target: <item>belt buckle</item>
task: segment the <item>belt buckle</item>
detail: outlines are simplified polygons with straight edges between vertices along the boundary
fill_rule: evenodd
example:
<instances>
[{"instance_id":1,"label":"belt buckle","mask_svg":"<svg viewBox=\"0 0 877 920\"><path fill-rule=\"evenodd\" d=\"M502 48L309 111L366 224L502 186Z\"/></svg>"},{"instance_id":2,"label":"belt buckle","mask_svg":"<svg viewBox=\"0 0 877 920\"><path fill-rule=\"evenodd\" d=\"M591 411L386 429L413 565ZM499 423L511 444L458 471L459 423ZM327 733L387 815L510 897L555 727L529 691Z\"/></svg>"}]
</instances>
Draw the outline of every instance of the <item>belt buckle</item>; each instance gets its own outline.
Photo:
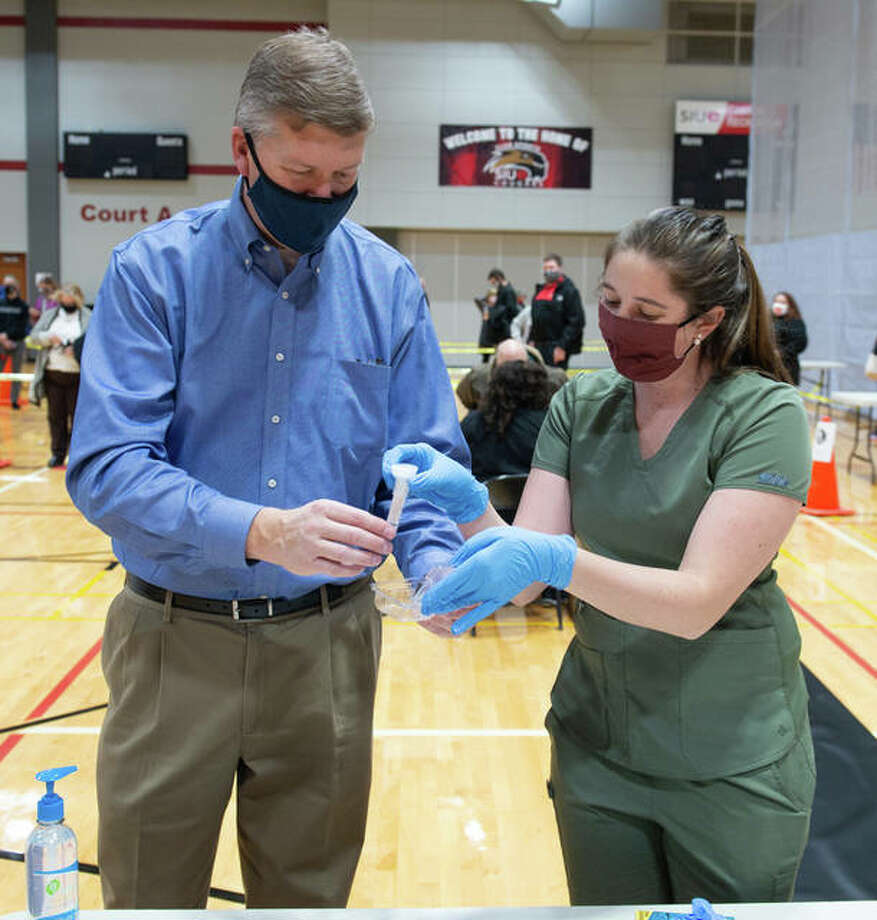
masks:
<instances>
[{"instance_id":1,"label":"belt buckle","mask_svg":"<svg viewBox=\"0 0 877 920\"><path fill-rule=\"evenodd\" d=\"M232 609L232 615L234 620L236 621L240 619L239 607L239 603L237 599L232 599L231 603Z\"/></svg>"},{"instance_id":2,"label":"belt buckle","mask_svg":"<svg viewBox=\"0 0 877 920\"><path fill-rule=\"evenodd\" d=\"M274 615L273 599L274 598L270 597L266 599L267 607L267 617L270 618Z\"/></svg>"}]
</instances>

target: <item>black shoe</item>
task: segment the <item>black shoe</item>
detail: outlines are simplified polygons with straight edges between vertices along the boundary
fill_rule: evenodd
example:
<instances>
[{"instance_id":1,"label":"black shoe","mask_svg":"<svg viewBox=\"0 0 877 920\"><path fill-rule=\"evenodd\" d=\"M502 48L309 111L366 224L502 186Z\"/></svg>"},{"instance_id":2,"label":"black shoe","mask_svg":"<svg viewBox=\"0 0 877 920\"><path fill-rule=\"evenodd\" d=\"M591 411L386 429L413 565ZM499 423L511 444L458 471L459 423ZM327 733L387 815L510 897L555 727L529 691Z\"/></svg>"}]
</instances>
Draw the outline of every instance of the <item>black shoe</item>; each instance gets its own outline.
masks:
<instances>
[{"instance_id":1,"label":"black shoe","mask_svg":"<svg viewBox=\"0 0 877 920\"><path fill-rule=\"evenodd\" d=\"M20 406L18 402L14 401L15 402L11 402L11 408L14 410L19 410Z\"/></svg>"},{"instance_id":2,"label":"black shoe","mask_svg":"<svg viewBox=\"0 0 877 920\"><path fill-rule=\"evenodd\" d=\"M48 459L47 466L51 468L56 468L62 466L64 463L64 458L62 457L53 456Z\"/></svg>"}]
</instances>

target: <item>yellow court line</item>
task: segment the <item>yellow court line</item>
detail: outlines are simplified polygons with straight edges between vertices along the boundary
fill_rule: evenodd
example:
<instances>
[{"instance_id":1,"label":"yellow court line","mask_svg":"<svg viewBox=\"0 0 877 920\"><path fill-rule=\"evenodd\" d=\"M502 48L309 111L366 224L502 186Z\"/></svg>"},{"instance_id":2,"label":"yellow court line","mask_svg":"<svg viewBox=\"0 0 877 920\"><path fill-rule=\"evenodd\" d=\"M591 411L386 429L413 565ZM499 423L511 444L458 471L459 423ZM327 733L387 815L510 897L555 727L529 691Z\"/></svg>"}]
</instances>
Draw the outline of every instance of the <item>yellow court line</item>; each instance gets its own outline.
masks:
<instances>
[{"instance_id":1,"label":"yellow court line","mask_svg":"<svg viewBox=\"0 0 877 920\"><path fill-rule=\"evenodd\" d=\"M93 585L108 575L112 570L103 569L98 573L87 581L79 590L68 596L68 602L78 599L85 595ZM59 620L63 618L62 615L65 605L63 605L49 615L49 619Z\"/></svg>"},{"instance_id":2,"label":"yellow court line","mask_svg":"<svg viewBox=\"0 0 877 920\"><path fill-rule=\"evenodd\" d=\"M816 576L826 585L834 591L842 598L855 607L860 610L877 623L877 616L868 608L856 599L851 597L831 580L820 576ZM812 566L804 562L785 549L781 547L780 554L787 558L795 564L806 570L811 569L812 571Z\"/></svg>"},{"instance_id":3,"label":"yellow court line","mask_svg":"<svg viewBox=\"0 0 877 920\"><path fill-rule=\"evenodd\" d=\"M0 621L8 621L23 624L30 622L45 622L82 623L86 622L95 623L101 623L105 621L105 616L97 617L67 616L31 614L21 614L17 616L0 615Z\"/></svg>"},{"instance_id":4,"label":"yellow court line","mask_svg":"<svg viewBox=\"0 0 877 920\"><path fill-rule=\"evenodd\" d=\"M862 537L870 542L877 544L877 538L866 531L860 528L856 527L849 527L847 528L858 534Z\"/></svg>"}]
</instances>

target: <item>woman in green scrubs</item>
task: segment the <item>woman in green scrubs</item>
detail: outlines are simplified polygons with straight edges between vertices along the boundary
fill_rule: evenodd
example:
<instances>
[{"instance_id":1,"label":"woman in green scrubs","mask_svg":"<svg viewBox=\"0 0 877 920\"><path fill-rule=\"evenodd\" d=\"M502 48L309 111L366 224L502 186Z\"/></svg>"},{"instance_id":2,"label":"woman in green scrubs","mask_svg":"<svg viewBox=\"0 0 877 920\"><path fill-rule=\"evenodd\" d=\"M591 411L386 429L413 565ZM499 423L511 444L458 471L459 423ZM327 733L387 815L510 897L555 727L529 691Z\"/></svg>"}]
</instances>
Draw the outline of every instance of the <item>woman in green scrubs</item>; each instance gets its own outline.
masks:
<instances>
[{"instance_id":1,"label":"woman in green scrubs","mask_svg":"<svg viewBox=\"0 0 877 920\"><path fill-rule=\"evenodd\" d=\"M626 227L607 249L599 303L600 325L616 369L578 375L555 396L541 433L514 526L505 528L468 472L418 445L401 445L387 453L389 460L413 459L422 469L409 488L448 510L469 539L452 562L457 570L423 597L424 613L448 613L430 620L432 630L461 632L508 600L526 604L548 582L578 597L574 633L554 686L546 722L553 747L550 783L572 904L683 902L699 896L722 902L790 900L808 832L815 777L806 692L799 664L800 636L771 564L807 493L810 468L809 430L800 399L787 380L773 339L772 320L752 263L721 218L670 207Z\"/></svg>"}]
</instances>

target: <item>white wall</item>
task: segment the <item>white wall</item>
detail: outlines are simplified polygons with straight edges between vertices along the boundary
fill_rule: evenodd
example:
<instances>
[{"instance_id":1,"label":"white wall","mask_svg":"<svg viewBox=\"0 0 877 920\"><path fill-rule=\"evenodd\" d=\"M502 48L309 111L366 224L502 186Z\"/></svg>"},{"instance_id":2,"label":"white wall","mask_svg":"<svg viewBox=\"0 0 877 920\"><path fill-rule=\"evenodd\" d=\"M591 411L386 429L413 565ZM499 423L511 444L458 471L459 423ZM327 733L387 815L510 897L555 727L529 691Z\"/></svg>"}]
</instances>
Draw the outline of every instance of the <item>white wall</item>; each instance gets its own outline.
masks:
<instances>
[{"instance_id":1,"label":"white wall","mask_svg":"<svg viewBox=\"0 0 877 920\"><path fill-rule=\"evenodd\" d=\"M253 8L228 0L204 0L198 3L60 0L58 14L324 21L354 49L374 99L379 123L369 144L359 198L351 216L368 226L415 231L418 251L434 253L423 271L436 294L436 320L443 337L473 337L471 296L481 291L484 271L516 251L509 274L517 285L531 290L545 248L557 248L571 261L570 274L583 288L591 285L591 262L606 233L670 200L673 104L677 98L749 99L749 69L665 65L664 40L660 34L642 43L560 42L525 4L509 0L265 0ZM190 140L190 163L230 164L228 135L234 102L247 59L266 33L132 29L62 28L59 33L60 130L186 131ZM582 125L594 128L593 189L583 191L438 187L438 125L444 123ZM141 226L141 208L153 221L163 206L175 209L228 195L230 177L194 176L184 183L61 180L61 276L80 282L90 299L100 282L110 247ZM18 128L0 138L0 159L24 159L23 28L0 28L0 67L7 111ZM26 221L23 174L0 171L0 187L14 220L0 222L2 249L25 249ZM111 213L135 212L135 221L85 221L84 206ZM460 286L444 291L454 253L473 269L450 269ZM23 2L0 0L2 13L23 14ZM402 234L399 245L408 250L414 236ZM489 238L472 237L471 231L489 231ZM554 246L550 234L565 234Z\"/></svg>"}]
</instances>

